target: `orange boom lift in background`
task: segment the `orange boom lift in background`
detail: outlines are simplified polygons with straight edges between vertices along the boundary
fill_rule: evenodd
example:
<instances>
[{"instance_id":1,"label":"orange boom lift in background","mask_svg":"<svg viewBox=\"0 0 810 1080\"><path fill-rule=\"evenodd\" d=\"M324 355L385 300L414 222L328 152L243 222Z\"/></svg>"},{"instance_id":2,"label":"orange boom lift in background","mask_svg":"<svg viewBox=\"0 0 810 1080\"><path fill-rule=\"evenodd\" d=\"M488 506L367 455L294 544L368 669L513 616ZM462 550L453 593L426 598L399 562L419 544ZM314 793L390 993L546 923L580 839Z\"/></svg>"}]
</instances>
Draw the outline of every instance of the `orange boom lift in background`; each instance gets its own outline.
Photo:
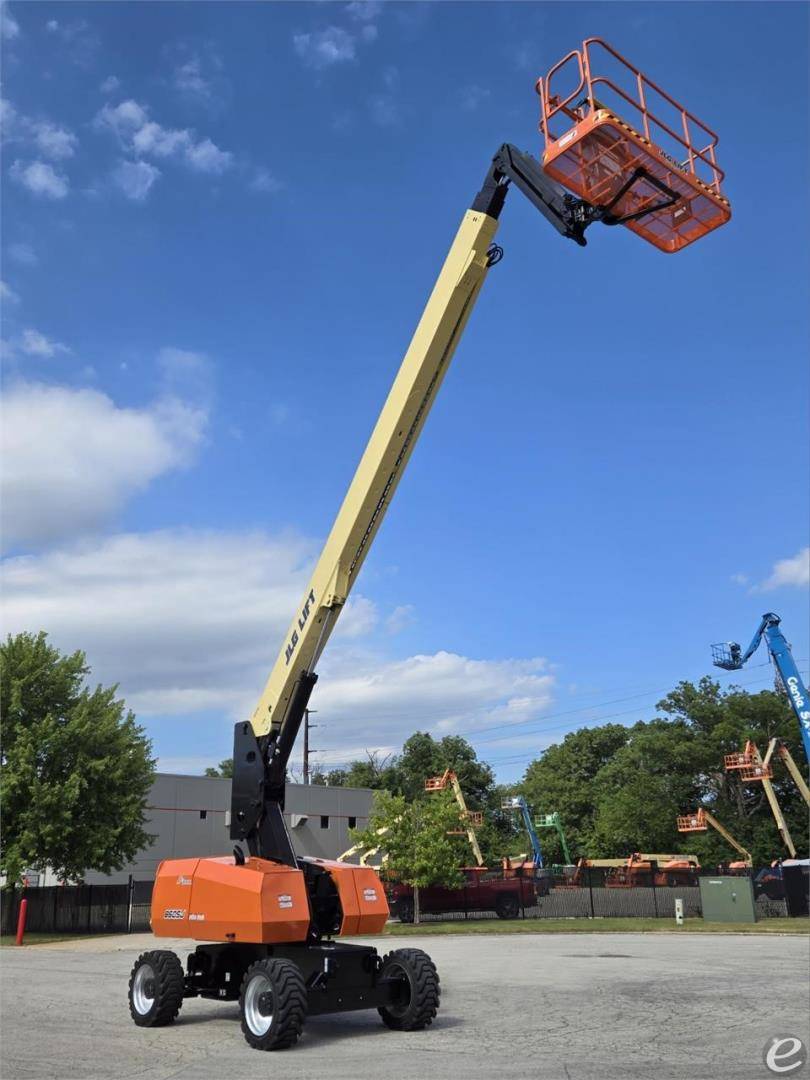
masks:
<instances>
[{"instance_id":1,"label":"orange boom lift in background","mask_svg":"<svg viewBox=\"0 0 810 1080\"><path fill-rule=\"evenodd\" d=\"M167 860L158 867L150 919L154 935L198 941L185 965L169 950L149 950L137 960L130 979L129 1006L135 1024L151 1028L172 1022L187 996L239 1001L242 1030L250 1046L268 1050L292 1046L301 1035L307 1014L376 1008L389 1028L412 1031L429 1026L439 1006L438 974L428 955L417 949L396 950L381 958L373 946L341 942L340 935L379 934L388 918L388 906L377 875L371 868L296 855L283 816L286 768L317 676L316 667L385 515L490 269L502 260L503 251L494 241L508 190L516 186L559 234L583 247L591 224L624 225L665 251L677 252L729 219L728 203L720 190L722 174L715 160L716 136L602 42L592 38L538 81L545 146L542 161L505 143L490 163L483 185L466 212L252 717L236 725L230 837L237 845L232 856ZM599 44L634 77L638 100L619 92L621 110L614 112L595 97L620 88L618 79L594 72L592 53ZM680 113L683 135L673 134L649 105L653 90ZM551 88L561 69L573 61L579 76L575 92L562 97ZM681 147L674 156L657 142L660 132ZM636 110L623 120L621 109L631 104ZM558 121L568 130L551 130Z\"/></svg>"}]
</instances>

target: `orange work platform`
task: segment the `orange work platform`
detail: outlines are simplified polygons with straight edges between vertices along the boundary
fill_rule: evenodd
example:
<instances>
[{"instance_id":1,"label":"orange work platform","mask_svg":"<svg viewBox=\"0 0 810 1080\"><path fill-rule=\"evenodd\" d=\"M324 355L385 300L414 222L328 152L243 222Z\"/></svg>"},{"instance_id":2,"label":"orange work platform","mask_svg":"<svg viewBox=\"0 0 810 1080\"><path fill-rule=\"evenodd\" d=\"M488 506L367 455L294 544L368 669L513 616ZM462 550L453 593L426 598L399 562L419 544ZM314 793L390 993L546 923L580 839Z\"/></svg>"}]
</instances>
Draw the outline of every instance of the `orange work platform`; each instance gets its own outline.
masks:
<instances>
[{"instance_id":1,"label":"orange work platform","mask_svg":"<svg viewBox=\"0 0 810 1080\"><path fill-rule=\"evenodd\" d=\"M724 755L724 767L726 771L735 770L742 770L750 766L754 763L754 757L752 753L747 750Z\"/></svg>"},{"instance_id":2,"label":"orange work platform","mask_svg":"<svg viewBox=\"0 0 810 1080\"><path fill-rule=\"evenodd\" d=\"M702 809L693 814L680 816L677 817L677 828L679 832L690 832L707 831L708 827Z\"/></svg>"},{"instance_id":3,"label":"orange work platform","mask_svg":"<svg viewBox=\"0 0 810 1080\"><path fill-rule=\"evenodd\" d=\"M766 765L761 762L755 762L740 769L739 774L741 781L745 782L766 780L773 778L773 770L770 764Z\"/></svg>"},{"instance_id":4,"label":"orange work platform","mask_svg":"<svg viewBox=\"0 0 810 1080\"><path fill-rule=\"evenodd\" d=\"M600 38L589 38L537 80L536 88L541 100L540 130L546 141L541 163L546 174L594 206L609 207L613 217L664 252L675 253L730 220L730 203L720 188L725 175L716 162L716 134Z\"/></svg>"}]
</instances>

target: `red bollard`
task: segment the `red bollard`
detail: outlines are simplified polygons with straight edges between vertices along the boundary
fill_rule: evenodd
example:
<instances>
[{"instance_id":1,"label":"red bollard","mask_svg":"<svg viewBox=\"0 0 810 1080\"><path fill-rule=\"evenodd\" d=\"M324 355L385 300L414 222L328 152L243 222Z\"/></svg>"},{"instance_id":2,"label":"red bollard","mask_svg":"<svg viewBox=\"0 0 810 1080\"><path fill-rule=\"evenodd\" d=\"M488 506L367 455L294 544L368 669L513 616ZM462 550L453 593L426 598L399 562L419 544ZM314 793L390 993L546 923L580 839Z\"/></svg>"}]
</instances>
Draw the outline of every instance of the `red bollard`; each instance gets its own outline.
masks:
<instances>
[{"instance_id":1,"label":"red bollard","mask_svg":"<svg viewBox=\"0 0 810 1080\"><path fill-rule=\"evenodd\" d=\"M16 945L20 946L23 945L28 902L24 897L21 901L18 916L16 938Z\"/></svg>"}]
</instances>

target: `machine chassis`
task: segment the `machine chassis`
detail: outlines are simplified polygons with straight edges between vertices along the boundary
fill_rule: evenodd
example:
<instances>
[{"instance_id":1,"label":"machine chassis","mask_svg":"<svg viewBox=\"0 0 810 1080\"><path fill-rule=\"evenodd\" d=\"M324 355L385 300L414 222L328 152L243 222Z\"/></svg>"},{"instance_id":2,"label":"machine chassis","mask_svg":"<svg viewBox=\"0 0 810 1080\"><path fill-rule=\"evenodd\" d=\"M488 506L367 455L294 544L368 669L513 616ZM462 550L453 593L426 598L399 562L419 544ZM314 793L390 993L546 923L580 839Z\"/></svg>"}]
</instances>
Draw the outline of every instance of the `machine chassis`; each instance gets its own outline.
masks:
<instances>
[{"instance_id":1,"label":"machine chassis","mask_svg":"<svg viewBox=\"0 0 810 1080\"><path fill-rule=\"evenodd\" d=\"M375 947L330 941L314 943L257 944L238 942L199 945L187 958L183 998L198 997L220 1000L238 1000L244 975L254 962L264 959L283 959L292 961L302 973L307 993L307 1015L378 1008L396 1004L403 990L403 979L381 976L383 961Z\"/></svg>"}]
</instances>

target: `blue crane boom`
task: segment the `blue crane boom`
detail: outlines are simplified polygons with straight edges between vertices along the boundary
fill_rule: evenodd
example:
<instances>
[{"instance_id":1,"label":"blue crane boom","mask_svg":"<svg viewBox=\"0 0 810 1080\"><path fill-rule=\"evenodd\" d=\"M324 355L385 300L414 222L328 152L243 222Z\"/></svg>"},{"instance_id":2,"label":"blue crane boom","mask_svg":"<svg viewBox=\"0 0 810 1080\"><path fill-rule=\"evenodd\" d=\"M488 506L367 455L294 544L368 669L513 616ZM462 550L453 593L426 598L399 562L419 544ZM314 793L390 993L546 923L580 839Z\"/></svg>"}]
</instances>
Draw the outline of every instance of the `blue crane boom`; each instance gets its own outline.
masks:
<instances>
[{"instance_id":1,"label":"blue crane boom","mask_svg":"<svg viewBox=\"0 0 810 1080\"><path fill-rule=\"evenodd\" d=\"M763 615L759 626L747 649L743 652L740 645L734 642L712 644L713 663L726 670L736 670L742 667L757 650L763 638L778 675L778 681L782 684L799 722L805 756L810 764L810 698L792 654L790 646L780 628L780 617L770 611Z\"/></svg>"},{"instance_id":2,"label":"blue crane boom","mask_svg":"<svg viewBox=\"0 0 810 1080\"><path fill-rule=\"evenodd\" d=\"M521 795L505 798L502 803L502 808L510 810L520 810L525 828L529 837L532 850L535 869L543 868L544 864L542 851L526 799Z\"/></svg>"}]
</instances>

